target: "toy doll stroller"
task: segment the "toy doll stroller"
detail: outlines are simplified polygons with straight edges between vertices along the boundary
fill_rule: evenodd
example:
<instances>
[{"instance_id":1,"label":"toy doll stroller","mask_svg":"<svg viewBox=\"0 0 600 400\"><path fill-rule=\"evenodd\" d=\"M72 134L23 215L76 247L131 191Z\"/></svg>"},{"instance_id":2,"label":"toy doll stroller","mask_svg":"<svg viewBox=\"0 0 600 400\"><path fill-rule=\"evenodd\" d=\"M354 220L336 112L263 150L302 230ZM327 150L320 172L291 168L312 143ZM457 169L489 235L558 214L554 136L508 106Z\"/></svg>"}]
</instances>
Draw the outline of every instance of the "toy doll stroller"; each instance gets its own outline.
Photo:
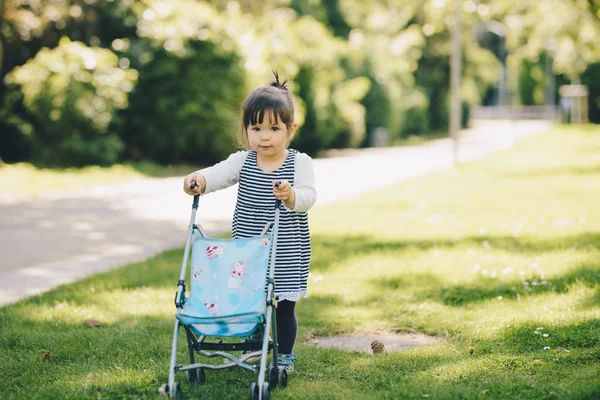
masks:
<instances>
[{"instance_id":1,"label":"toy doll stroller","mask_svg":"<svg viewBox=\"0 0 600 400\"><path fill-rule=\"evenodd\" d=\"M184 371L187 384L205 384L205 370L221 370L239 367L258 373L258 380L250 385L250 399L270 400L270 391L278 386L287 387L287 370L278 364L278 354L274 286L274 272L280 200L275 201L275 221L267 224L260 236L244 239L224 239L208 238L200 226L194 223L199 199L198 194L193 199L192 211L179 281L175 298L176 311L168 381L158 390L173 399L182 399L182 392L179 384L175 382L175 373ZM180 365L176 363L179 333L182 326L186 333L190 365ZM190 295L186 298L185 278L191 246L192 252L190 271ZM195 354L203 357L220 359L221 363L196 363ZM255 358L260 355L260 363L256 366L248 362L250 358ZM267 357L272 350L272 365L267 368ZM253 334L261 340L243 340ZM243 351L239 358L228 352Z\"/></svg>"}]
</instances>

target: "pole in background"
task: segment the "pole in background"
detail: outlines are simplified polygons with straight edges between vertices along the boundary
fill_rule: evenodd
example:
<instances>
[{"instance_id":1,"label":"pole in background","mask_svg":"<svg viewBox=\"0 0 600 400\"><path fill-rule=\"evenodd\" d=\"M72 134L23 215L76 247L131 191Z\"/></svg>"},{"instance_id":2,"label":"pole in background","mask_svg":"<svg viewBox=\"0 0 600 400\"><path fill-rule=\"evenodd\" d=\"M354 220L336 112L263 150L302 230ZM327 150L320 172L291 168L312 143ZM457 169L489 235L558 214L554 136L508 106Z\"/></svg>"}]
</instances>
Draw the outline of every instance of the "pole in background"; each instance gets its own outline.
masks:
<instances>
[{"instance_id":1,"label":"pole in background","mask_svg":"<svg viewBox=\"0 0 600 400\"><path fill-rule=\"evenodd\" d=\"M461 43L461 14L462 0L455 0L454 17L454 22L452 34L451 74L451 103L450 126L450 136L453 142L453 163L455 166L458 162L458 136L460 128L461 118L461 93L460 89L461 83L461 60L462 56Z\"/></svg>"}]
</instances>

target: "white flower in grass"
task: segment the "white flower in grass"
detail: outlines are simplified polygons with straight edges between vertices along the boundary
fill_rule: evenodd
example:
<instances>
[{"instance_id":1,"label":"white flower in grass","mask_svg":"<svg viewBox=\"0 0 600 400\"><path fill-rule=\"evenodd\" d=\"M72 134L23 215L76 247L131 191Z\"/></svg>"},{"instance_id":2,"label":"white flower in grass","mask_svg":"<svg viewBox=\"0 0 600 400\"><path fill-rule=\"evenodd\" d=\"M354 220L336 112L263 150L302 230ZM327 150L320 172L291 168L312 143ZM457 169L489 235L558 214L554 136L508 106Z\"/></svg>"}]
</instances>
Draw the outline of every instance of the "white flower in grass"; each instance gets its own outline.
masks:
<instances>
[{"instance_id":1,"label":"white flower in grass","mask_svg":"<svg viewBox=\"0 0 600 400\"><path fill-rule=\"evenodd\" d=\"M534 334L538 335L541 333L537 330L533 332L535 333Z\"/></svg>"},{"instance_id":2,"label":"white flower in grass","mask_svg":"<svg viewBox=\"0 0 600 400\"><path fill-rule=\"evenodd\" d=\"M547 350L551 349L550 348L549 346L546 346L542 349Z\"/></svg>"},{"instance_id":3,"label":"white flower in grass","mask_svg":"<svg viewBox=\"0 0 600 400\"><path fill-rule=\"evenodd\" d=\"M539 328L536 328L536 330L542 330L545 328L541 327L537 327Z\"/></svg>"},{"instance_id":4,"label":"white flower in grass","mask_svg":"<svg viewBox=\"0 0 600 400\"><path fill-rule=\"evenodd\" d=\"M549 334L543 334L542 336L545 338L549 337Z\"/></svg>"}]
</instances>

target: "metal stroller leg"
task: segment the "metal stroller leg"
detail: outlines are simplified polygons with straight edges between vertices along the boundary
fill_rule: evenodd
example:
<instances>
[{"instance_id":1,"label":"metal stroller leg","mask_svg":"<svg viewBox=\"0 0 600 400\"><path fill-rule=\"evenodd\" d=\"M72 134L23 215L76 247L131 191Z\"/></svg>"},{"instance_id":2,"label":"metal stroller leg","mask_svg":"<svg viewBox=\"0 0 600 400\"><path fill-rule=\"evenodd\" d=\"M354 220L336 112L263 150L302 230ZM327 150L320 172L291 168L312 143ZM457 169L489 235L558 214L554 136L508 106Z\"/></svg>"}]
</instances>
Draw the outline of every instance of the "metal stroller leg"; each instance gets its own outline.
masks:
<instances>
[{"instance_id":1,"label":"metal stroller leg","mask_svg":"<svg viewBox=\"0 0 600 400\"><path fill-rule=\"evenodd\" d=\"M272 318L273 343L273 353L272 357L273 361L273 365L274 371L278 371L279 370L278 361L278 340L277 331L276 312L275 307L273 307ZM271 378L269 375L269 380L271 380Z\"/></svg>"},{"instance_id":2,"label":"metal stroller leg","mask_svg":"<svg viewBox=\"0 0 600 400\"><path fill-rule=\"evenodd\" d=\"M176 319L174 327L174 333L172 345L170 364L169 373L168 384L170 389L172 389L175 382L174 375L175 377L175 370L177 350L179 333L179 321L180 320ZM169 391L172 393L172 390Z\"/></svg>"}]
</instances>

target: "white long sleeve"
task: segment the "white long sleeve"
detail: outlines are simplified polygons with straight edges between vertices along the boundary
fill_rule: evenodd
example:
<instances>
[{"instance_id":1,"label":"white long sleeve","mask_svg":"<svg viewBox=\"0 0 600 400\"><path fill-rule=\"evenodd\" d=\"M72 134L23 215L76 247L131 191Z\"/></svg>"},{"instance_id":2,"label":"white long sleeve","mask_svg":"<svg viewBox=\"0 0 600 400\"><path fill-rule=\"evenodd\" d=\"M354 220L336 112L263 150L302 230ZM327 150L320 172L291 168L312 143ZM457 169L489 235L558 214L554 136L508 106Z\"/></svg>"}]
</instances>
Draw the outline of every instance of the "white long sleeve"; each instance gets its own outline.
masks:
<instances>
[{"instance_id":1,"label":"white long sleeve","mask_svg":"<svg viewBox=\"0 0 600 400\"><path fill-rule=\"evenodd\" d=\"M198 171L197 172L205 178L206 182L205 194L211 193L235 185L239 180L239 173L245 161L248 151L240 151L230 155L227 159L216 164Z\"/></svg>"},{"instance_id":2,"label":"white long sleeve","mask_svg":"<svg viewBox=\"0 0 600 400\"><path fill-rule=\"evenodd\" d=\"M295 164L294 184L295 198L295 203L294 208L290 211L299 212L306 212L315 204L317 195L316 191L314 173L312 159L306 154L298 152L296 155ZM289 211L290 209L286 206Z\"/></svg>"}]
</instances>

